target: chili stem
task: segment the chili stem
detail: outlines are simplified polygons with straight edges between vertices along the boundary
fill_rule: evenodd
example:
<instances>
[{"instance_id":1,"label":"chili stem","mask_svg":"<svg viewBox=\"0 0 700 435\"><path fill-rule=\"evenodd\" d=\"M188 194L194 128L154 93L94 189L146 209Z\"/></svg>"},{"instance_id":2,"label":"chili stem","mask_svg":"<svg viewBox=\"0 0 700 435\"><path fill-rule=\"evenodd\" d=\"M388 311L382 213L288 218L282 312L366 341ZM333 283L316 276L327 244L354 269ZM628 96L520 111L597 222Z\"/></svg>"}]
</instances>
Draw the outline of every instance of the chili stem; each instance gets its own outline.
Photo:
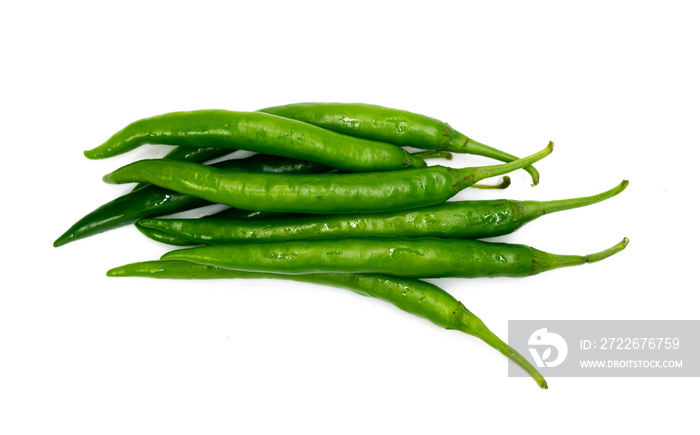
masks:
<instances>
[{"instance_id":1,"label":"chili stem","mask_svg":"<svg viewBox=\"0 0 700 435\"><path fill-rule=\"evenodd\" d=\"M469 138L468 137L465 147L465 152L470 154L483 156L497 160L509 162L518 160L517 157L492 147ZM527 166L522 168L531 175L533 181L532 186L536 186L539 182L539 172L532 166Z\"/></svg>"},{"instance_id":2,"label":"chili stem","mask_svg":"<svg viewBox=\"0 0 700 435\"><path fill-rule=\"evenodd\" d=\"M533 270L532 275L559 268L573 266L600 261L609 257L623 250L627 245L629 240L626 236L621 242L606 250L596 253L583 256L553 254L544 252L533 248Z\"/></svg>"},{"instance_id":3,"label":"chili stem","mask_svg":"<svg viewBox=\"0 0 700 435\"><path fill-rule=\"evenodd\" d=\"M597 203L613 197L625 190L629 183L628 180L624 180L618 186L605 192L595 195L584 197L550 201L524 201L518 203L517 215L515 220L519 227L528 222L546 214L566 210L582 207Z\"/></svg>"},{"instance_id":4,"label":"chili stem","mask_svg":"<svg viewBox=\"0 0 700 435\"><path fill-rule=\"evenodd\" d=\"M536 153L526 157L503 164L468 168L454 169L453 181L453 186L456 192L460 191L474 184L478 181L511 172L515 170L527 167L549 155L553 150L554 143L550 141L547 147Z\"/></svg>"},{"instance_id":5,"label":"chili stem","mask_svg":"<svg viewBox=\"0 0 700 435\"><path fill-rule=\"evenodd\" d=\"M471 188L488 189L505 189L510 186L511 182L511 181L510 177L506 176L504 176L501 183L496 185L479 184L475 184L471 186Z\"/></svg>"}]
</instances>

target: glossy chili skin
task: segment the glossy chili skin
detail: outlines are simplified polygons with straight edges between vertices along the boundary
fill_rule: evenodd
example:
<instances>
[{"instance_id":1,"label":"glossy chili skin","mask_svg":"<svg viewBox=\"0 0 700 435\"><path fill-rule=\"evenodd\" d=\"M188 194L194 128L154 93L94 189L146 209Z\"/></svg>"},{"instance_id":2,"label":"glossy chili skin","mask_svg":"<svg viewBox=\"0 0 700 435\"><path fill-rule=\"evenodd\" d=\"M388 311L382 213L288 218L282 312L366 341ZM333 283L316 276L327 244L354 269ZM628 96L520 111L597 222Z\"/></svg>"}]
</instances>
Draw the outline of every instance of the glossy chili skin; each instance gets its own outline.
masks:
<instances>
[{"instance_id":1,"label":"glossy chili skin","mask_svg":"<svg viewBox=\"0 0 700 435\"><path fill-rule=\"evenodd\" d=\"M344 135L300 121L260 112L237 112L221 110L200 110L187 112L173 112L133 122L94 149L85 151L86 157L93 159L105 158L126 152L144 144L160 144L199 147L211 147L239 149L315 162L337 169L358 172L399 170L410 167L426 167L425 161L411 155L397 145Z\"/></svg>"},{"instance_id":2,"label":"glossy chili skin","mask_svg":"<svg viewBox=\"0 0 700 435\"><path fill-rule=\"evenodd\" d=\"M54 242L55 247L121 226L132 223L141 218L155 216L161 216L211 204L209 201L149 184L141 188L132 191L99 207L79 220ZM271 173L314 173L327 171L331 169L321 164L293 159L258 154L244 159L234 159L221 162L212 165L220 170L232 172L251 171L265 171Z\"/></svg>"},{"instance_id":3,"label":"glossy chili skin","mask_svg":"<svg viewBox=\"0 0 700 435\"><path fill-rule=\"evenodd\" d=\"M281 219L286 216L293 217L297 217L298 215L283 213L252 211L229 208L213 214L205 216L199 220L226 222L237 221L261 221L273 219ZM190 246L198 244L190 239L156 229L144 226L137 221L135 226L142 234L151 239L158 242L175 246Z\"/></svg>"},{"instance_id":4,"label":"glossy chili skin","mask_svg":"<svg viewBox=\"0 0 700 435\"><path fill-rule=\"evenodd\" d=\"M247 240L262 241L311 240L366 236L474 238L493 237L513 232L521 225L517 220L518 206L512 201L496 200L492 201L462 201L448 202L434 206L393 212L289 217L278 219L273 218L254 222L222 219L144 219L139 221L140 225L188 240L193 244L210 244L234 242Z\"/></svg>"},{"instance_id":5,"label":"glossy chili skin","mask_svg":"<svg viewBox=\"0 0 700 435\"><path fill-rule=\"evenodd\" d=\"M552 151L553 143L531 156L507 164L472 168L453 168L441 166L369 173L315 174L281 174L237 173L195 163L158 160L142 160L123 167L105 176L103 180L109 183L146 182L169 189L240 209L313 214L360 213L402 210L439 204L482 179L504 174L528 165L548 155Z\"/></svg>"},{"instance_id":6,"label":"glossy chili skin","mask_svg":"<svg viewBox=\"0 0 700 435\"><path fill-rule=\"evenodd\" d=\"M525 277L556 268L578 265L602 260L622 250L627 244L627 239L613 247L599 253L583 256L550 254L524 245L489 242L469 239L361 237L355 238L252 243L237 243L201 246L170 251L162 256L161 260L181 260L244 271L296 274L332 272L337 273L376 273L413 278L463 277L467 278L490 277Z\"/></svg>"},{"instance_id":7,"label":"glossy chili skin","mask_svg":"<svg viewBox=\"0 0 700 435\"><path fill-rule=\"evenodd\" d=\"M158 230L156 230L140 225L139 222L135 222L134 225L137 230L145 236L152 240L157 242L174 246L185 247L191 246L193 245L192 241L181 237L175 236L165 232Z\"/></svg>"},{"instance_id":8,"label":"glossy chili skin","mask_svg":"<svg viewBox=\"0 0 700 435\"><path fill-rule=\"evenodd\" d=\"M261 109L260 111L305 122L348 135L422 149L447 150L457 152L465 152L467 137L453 130L444 122L434 118L407 111L376 105L359 103L303 102Z\"/></svg>"},{"instance_id":9,"label":"glossy chili skin","mask_svg":"<svg viewBox=\"0 0 700 435\"><path fill-rule=\"evenodd\" d=\"M453 129L449 124L434 118L407 111L376 105L357 103L304 102L266 108L259 111L305 122L347 135L378 141L424 149L446 150L459 153L466 153L488 157L507 162L516 160L517 157L476 141ZM525 169L531 174L534 186L539 183L539 175L533 166Z\"/></svg>"},{"instance_id":10,"label":"glossy chili skin","mask_svg":"<svg viewBox=\"0 0 700 435\"><path fill-rule=\"evenodd\" d=\"M167 279L228 279L232 278L251 279L283 279L306 282L347 289L359 294L385 301L404 311L428 320L440 327L450 330L458 330L481 339L523 368L537 383L541 388L546 389L547 384L543 377L528 361L489 330L482 320L471 312L460 302L447 292L433 284L418 280L378 274L327 273L323 274L288 275L269 273L258 273L244 272L181 261L155 261L135 263L111 269L107 274L113 277L136 276Z\"/></svg>"},{"instance_id":11,"label":"glossy chili skin","mask_svg":"<svg viewBox=\"0 0 700 435\"><path fill-rule=\"evenodd\" d=\"M448 202L434 206L394 212L316 216L288 216L255 221L196 219L145 219L138 222L143 226L168 233L173 236L190 240L192 244L202 243L206 244L225 243L247 240L263 241L306 240L369 236L471 238L484 238L501 236L512 233L526 223L546 214L594 204L612 197L623 191L628 184L626 180L614 188L593 196L551 201L522 201L504 200L460 201ZM185 246L185 242L180 242L179 246Z\"/></svg>"},{"instance_id":12,"label":"glossy chili skin","mask_svg":"<svg viewBox=\"0 0 700 435\"><path fill-rule=\"evenodd\" d=\"M271 272L295 274L332 272L353 273L379 273L397 276L416 278L461 277L530 276L533 270L533 250L525 245L510 245L461 239L364 237L326 240L310 240L212 245L172 251L165 254L162 260L181 260L252 272Z\"/></svg>"},{"instance_id":13,"label":"glossy chili skin","mask_svg":"<svg viewBox=\"0 0 700 435\"><path fill-rule=\"evenodd\" d=\"M191 161L197 163L203 163L222 157L237 151L232 149L226 149L211 147L176 147L169 152L162 158L173 160ZM140 189L148 183L140 183L134 187L134 190Z\"/></svg>"}]
</instances>

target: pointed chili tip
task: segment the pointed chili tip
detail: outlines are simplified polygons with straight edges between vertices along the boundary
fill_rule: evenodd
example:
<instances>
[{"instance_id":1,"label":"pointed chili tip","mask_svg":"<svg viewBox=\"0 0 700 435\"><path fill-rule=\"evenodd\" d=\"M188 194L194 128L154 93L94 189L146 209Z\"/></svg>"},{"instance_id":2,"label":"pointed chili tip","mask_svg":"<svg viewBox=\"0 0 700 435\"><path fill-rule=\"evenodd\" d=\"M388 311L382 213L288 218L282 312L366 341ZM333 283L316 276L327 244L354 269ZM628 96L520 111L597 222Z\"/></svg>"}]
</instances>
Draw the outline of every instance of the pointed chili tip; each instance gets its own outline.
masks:
<instances>
[{"instance_id":1,"label":"pointed chili tip","mask_svg":"<svg viewBox=\"0 0 700 435\"><path fill-rule=\"evenodd\" d=\"M83 153L86 158L93 160L99 159L99 157L94 151L94 149L90 149L92 150L84 150Z\"/></svg>"},{"instance_id":2,"label":"pointed chili tip","mask_svg":"<svg viewBox=\"0 0 700 435\"><path fill-rule=\"evenodd\" d=\"M548 385L546 381L547 380L542 379L542 383L541 381L540 386L543 390L548 390Z\"/></svg>"},{"instance_id":3,"label":"pointed chili tip","mask_svg":"<svg viewBox=\"0 0 700 435\"><path fill-rule=\"evenodd\" d=\"M59 247L67 244L75 240L77 240L76 238L76 234L68 230L63 234L56 239L53 243L53 247Z\"/></svg>"},{"instance_id":4,"label":"pointed chili tip","mask_svg":"<svg viewBox=\"0 0 700 435\"><path fill-rule=\"evenodd\" d=\"M154 222L157 222L157 219L142 218L137 221L136 224L149 228L153 225L154 225Z\"/></svg>"},{"instance_id":5,"label":"pointed chili tip","mask_svg":"<svg viewBox=\"0 0 700 435\"><path fill-rule=\"evenodd\" d=\"M179 260L182 258L178 258L178 251L181 251L179 250L175 250L173 251L169 251L163 254L162 256L158 259L162 261L165 260L170 260L172 259Z\"/></svg>"},{"instance_id":6,"label":"pointed chili tip","mask_svg":"<svg viewBox=\"0 0 700 435\"><path fill-rule=\"evenodd\" d=\"M121 267L117 267L109 270L106 272L106 276L111 277L123 276L124 275L123 270Z\"/></svg>"},{"instance_id":7,"label":"pointed chili tip","mask_svg":"<svg viewBox=\"0 0 700 435\"><path fill-rule=\"evenodd\" d=\"M108 173L110 174L107 174L102 177L102 181L109 184L118 184L114 179L112 175L114 174L112 173Z\"/></svg>"}]
</instances>

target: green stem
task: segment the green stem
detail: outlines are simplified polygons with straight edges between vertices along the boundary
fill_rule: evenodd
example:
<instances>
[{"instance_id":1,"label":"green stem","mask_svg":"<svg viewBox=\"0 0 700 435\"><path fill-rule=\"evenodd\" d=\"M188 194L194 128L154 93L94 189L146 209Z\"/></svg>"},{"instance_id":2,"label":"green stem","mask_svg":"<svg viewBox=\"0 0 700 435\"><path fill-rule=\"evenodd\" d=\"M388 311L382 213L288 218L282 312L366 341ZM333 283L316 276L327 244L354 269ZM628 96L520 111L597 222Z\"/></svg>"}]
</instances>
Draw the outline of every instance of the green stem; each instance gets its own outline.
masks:
<instances>
[{"instance_id":1,"label":"green stem","mask_svg":"<svg viewBox=\"0 0 700 435\"><path fill-rule=\"evenodd\" d=\"M621 242L606 250L596 253L583 256L565 255L561 255L548 253L532 248L533 254L533 268L532 275L559 268L573 266L600 261L609 257L623 250L627 245L629 240L626 236Z\"/></svg>"},{"instance_id":2,"label":"green stem","mask_svg":"<svg viewBox=\"0 0 700 435\"><path fill-rule=\"evenodd\" d=\"M483 179L501 175L520 169L527 167L549 155L552 151L554 146L553 142L549 142L548 146L536 153L530 156L515 160L505 164L487 166L453 169L453 185L456 193L470 186Z\"/></svg>"},{"instance_id":3,"label":"green stem","mask_svg":"<svg viewBox=\"0 0 700 435\"><path fill-rule=\"evenodd\" d=\"M618 186L605 192L591 196L560 200L548 201L531 201L517 202L516 215L513 222L519 227L545 214L582 207L600 202L613 197L624 191L629 183L627 180L623 180Z\"/></svg>"},{"instance_id":4,"label":"green stem","mask_svg":"<svg viewBox=\"0 0 700 435\"><path fill-rule=\"evenodd\" d=\"M487 157L506 162L518 160L517 157L469 138L468 137L465 145L466 153ZM536 186L539 182L539 173L533 166L527 166L522 168L531 175L533 181L532 186Z\"/></svg>"},{"instance_id":5,"label":"green stem","mask_svg":"<svg viewBox=\"0 0 700 435\"><path fill-rule=\"evenodd\" d=\"M447 160L453 160L453 155L451 152L442 150L429 150L427 151L423 151L412 153L411 155L422 159L443 158ZM477 184L470 186L474 188L485 189L504 189L510 186L511 182L510 178L508 176L504 176L502 182L496 185Z\"/></svg>"},{"instance_id":6,"label":"green stem","mask_svg":"<svg viewBox=\"0 0 700 435\"><path fill-rule=\"evenodd\" d=\"M511 182L511 181L510 177L506 176L504 176L501 183L497 185L475 184L469 187L472 187L470 188L489 189L505 189L510 186Z\"/></svg>"}]
</instances>

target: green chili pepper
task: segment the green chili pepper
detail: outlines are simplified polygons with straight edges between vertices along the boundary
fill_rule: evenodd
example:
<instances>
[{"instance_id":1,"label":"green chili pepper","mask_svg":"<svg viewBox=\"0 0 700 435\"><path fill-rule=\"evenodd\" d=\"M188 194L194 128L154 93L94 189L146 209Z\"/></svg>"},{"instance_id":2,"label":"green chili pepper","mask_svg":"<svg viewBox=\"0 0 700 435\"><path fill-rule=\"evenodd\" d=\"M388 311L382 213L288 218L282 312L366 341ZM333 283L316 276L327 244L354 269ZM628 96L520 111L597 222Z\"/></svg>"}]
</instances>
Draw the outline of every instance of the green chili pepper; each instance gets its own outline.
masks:
<instances>
[{"instance_id":1,"label":"green chili pepper","mask_svg":"<svg viewBox=\"0 0 700 435\"><path fill-rule=\"evenodd\" d=\"M600 261L624 249L628 242L627 238L613 247L599 253L583 256L549 254L525 245L488 242L468 239L365 237L326 240L297 240L293 241L210 245L171 251L162 256L161 260L182 260L245 271L296 274L331 272L336 273L378 273L413 278L463 277L468 278L505 276L510 277L524 277L559 268Z\"/></svg>"},{"instance_id":2,"label":"green chili pepper","mask_svg":"<svg viewBox=\"0 0 700 435\"><path fill-rule=\"evenodd\" d=\"M283 217L296 217L301 215L286 213L267 212L243 210L232 208L228 208L216 213L201 218L198 220L225 221L237 220L244 221L262 221L272 219L280 219ZM135 226L142 234L151 239L158 242L175 246L183 246L181 247L196 245L192 240L181 237L155 229L143 226L139 222L135 222Z\"/></svg>"},{"instance_id":3,"label":"green chili pepper","mask_svg":"<svg viewBox=\"0 0 700 435\"><path fill-rule=\"evenodd\" d=\"M103 205L83 218L71 227L67 232L54 242L54 247L130 223L141 217L161 216L181 212L211 204L209 201L154 186L149 183L140 183L132 192ZM233 171L273 173L311 173L328 172L332 169L317 163L261 154L257 154L243 159L231 159L213 164L212 167ZM178 147L166 156L167 161L173 158L186 161L209 160L230 153L231 149ZM264 219L285 216L289 213L280 213L234 209L230 208L209 216L206 218L252 220ZM137 227L143 234L155 240L180 246L186 246L192 244L141 227ZM450 160L452 156L446 152L419 153L425 158L444 158ZM495 188L506 188L511 182L505 176L502 185L478 185L472 186L484 189ZM145 188L140 194L134 192Z\"/></svg>"},{"instance_id":4,"label":"green chili pepper","mask_svg":"<svg viewBox=\"0 0 700 435\"><path fill-rule=\"evenodd\" d=\"M551 142L547 147L531 156L501 165L470 168L452 168L442 166L370 173L301 175L237 173L188 162L157 160L141 160L123 167L105 176L103 180L109 183L148 182L161 187L233 207L250 210L323 214L390 211L423 207L443 203L464 189L483 179L507 173L532 164L550 154L554 146Z\"/></svg>"},{"instance_id":5,"label":"green chili pepper","mask_svg":"<svg viewBox=\"0 0 700 435\"><path fill-rule=\"evenodd\" d=\"M211 147L202 147L198 148L192 147L176 147L163 157L164 159L175 160L189 161L197 163L202 163L222 157L234 152L237 150ZM133 190L137 190L149 184L147 183L140 183L135 186Z\"/></svg>"},{"instance_id":6,"label":"green chili pepper","mask_svg":"<svg viewBox=\"0 0 700 435\"><path fill-rule=\"evenodd\" d=\"M453 129L445 122L426 116L406 111L375 105L356 103L324 103L310 102L271 107L260 111L301 121L344 134L371 140L424 149L446 150L459 153L466 153L483 156L506 162L518 159L516 157L476 141ZM539 183L539 174L533 166L523 168L531 174L533 186Z\"/></svg>"},{"instance_id":7,"label":"green chili pepper","mask_svg":"<svg viewBox=\"0 0 700 435\"><path fill-rule=\"evenodd\" d=\"M92 159L104 158L124 153L146 143L200 147L233 148L317 162L337 169L357 172L395 170L412 167L425 167L426 163L422 159L415 157L396 145L344 135L299 121L259 112L236 112L220 110L201 110L189 112L175 112L139 120L127 126L98 147L85 151L85 156Z\"/></svg>"},{"instance_id":8,"label":"green chili pepper","mask_svg":"<svg viewBox=\"0 0 700 435\"><path fill-rule=\"evenodd\" d=\"M130 264L115 268L107 272L107 276L118 277L134 276L156 278L183 279L222 279L229 278L260 279L285 279L313 283L348 289L362 295L377 298L390 303L402 310L428 320L440 327L450 330L457 330L479 338L520 366L544 389L548 388L545 378L526 359L491 332L481 319L468 310L464 305L448 293L435 285L417 280L384 275L344 274L340 273L293 275L243 272L179 261L150 261Z\"/></svg>"},{"instance_id":9,"label":"green chili pepper","mask_svg":"<svg viewBox=\"0 0 700 435\"><path fill-rule=\"evenodd\" d=\"M156 230L143 226L137 222L134 225L137 230L150 239L158 242L174 246L184 247L193 246L193 242L191 240L180 237L167 233L163 231Z\"/></svg>"},{"instance_id":10,"label":"green chili pepper","mask_svg":"<svg viewBox=\"0 0 700 435\"><path fill-rule=\"evenodd\" d=\"M151 185L147 185L137 190L132 191L101 206L79 220L54 242L55 247L131 223L142 217L161 216L211 204L205 200ZM285 173L307 173L328 172L330 168L317 163L259 154L243 159L233 159L211 165L223 171L254 171L280 174Z\"/></svg>"},{"instance_id":11,"label":"green chili pepper","mask_svg":"<svg viewBox=\"0 0 700 435\"><path fill-rule=\"evenodd\" d=\"M278 220L281 222L281 218L294 219L310 215L286 213L254 211L244 210L233 208L228 208L219 212L196 219L188 219L185 221L223 221L228 222L233 220L240 221L269 221L264 223L271 225ZM198 244L196 241L182 237L176 236L176 231L170 231L170 233L153 228L146 227L136 221L135 226L142 234L151 239L159 242L176 246L190 246ZM510 185L510 180L508 176L503 176L503 182L499 185L473 185L472 188L493 189L504 189ZM331 220L337 215L329 215ZM170 222L170 220L165 220L165 222ZM197 237L198 240L203 237Z\"/></svg>"},{"instance_id":12,"label":"green chili pepper","mask_svg":"<svg viewBox=\"0 0 700 435\"><path fill-rule=\"evenodd\" d=\"M139 221L140 225L194 242L206 244L225 243L248 240L265 241L306 240L369 236L408 237L485 238L510 234L525 224L545 214L590 205L612 197L623 191L629 183L625 180L618 186L608 191L588 197L550 201L520 201L498 200L448 202L435 206L387 213L288 217L251 222L247 221L202 219L144 219Z\"/></svg>"}]
</instances>

